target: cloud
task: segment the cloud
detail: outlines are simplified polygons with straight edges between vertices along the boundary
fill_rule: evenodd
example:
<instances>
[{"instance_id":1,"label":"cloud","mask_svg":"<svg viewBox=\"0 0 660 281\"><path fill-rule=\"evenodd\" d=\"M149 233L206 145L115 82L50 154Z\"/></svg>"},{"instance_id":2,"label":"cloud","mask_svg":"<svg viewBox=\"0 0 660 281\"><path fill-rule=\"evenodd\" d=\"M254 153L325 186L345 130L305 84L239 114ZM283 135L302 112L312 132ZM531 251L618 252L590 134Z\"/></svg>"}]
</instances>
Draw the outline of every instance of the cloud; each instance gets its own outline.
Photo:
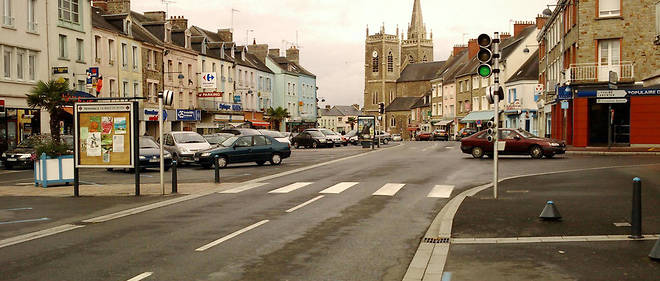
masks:
<instances>
[{"instance_id":1,"label":"cloud","mask_svg":"<svg viewBox=\"0 0 660 281\"><path fill-rule=\"evenodd\" d=\"M234 40L239 44L251 43L255 38L258 43L267 43L272 48L284 49L297 40L301 48L301 65L317 75L318 95L324 97L329 104L362 104L364 87L364 53L365 29L368 24L373 35L385 23L386 32L393 34L398 24L400 32L406 32L411 15L413 0L202 0L177 0L169 6L169 14L189 18L189 23L211 30L232 27L232 8L238 10L233 16ZM512 26L511 20L532 20L549 4L554 4L557 0L488 0L454 1L422 0L423 17L429 31L433 30L435 60L447 59L454 44L460 44L482 32L507 31L511 32ZM161 0L132 0L132 9L140 12L166 9Z\"/></svg>"}]
</instances>

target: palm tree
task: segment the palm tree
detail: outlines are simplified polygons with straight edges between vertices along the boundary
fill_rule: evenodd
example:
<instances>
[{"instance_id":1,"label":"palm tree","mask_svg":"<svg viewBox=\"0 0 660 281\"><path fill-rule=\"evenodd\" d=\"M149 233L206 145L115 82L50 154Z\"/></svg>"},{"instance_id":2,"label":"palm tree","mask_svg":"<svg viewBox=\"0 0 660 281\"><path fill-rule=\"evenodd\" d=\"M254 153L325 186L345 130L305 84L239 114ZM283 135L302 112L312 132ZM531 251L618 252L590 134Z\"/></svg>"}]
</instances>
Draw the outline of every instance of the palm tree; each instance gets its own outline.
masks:
<instances>
[{"instance_id":1,"label":"palm tree","mask_svg":"<svg viewBox=\"0 0 660 281\"><path fill-rule=\"evenodd\" d=\"M41 108L46 110L50 115L50 128L53 139L59 143L60 141L60 115L64 113L63 107L69 103L62 96L70 90L67 82L62 82L54 80L50 80L46 82L40 80L35 87L30 90L30 94L27 95L27 104L32 108Z\"/></svg>"},{"instance_id":2,"label":"palm tree","mask_svg":"<svg viewBox=\"0 0 660 281\"><path fill-rule=\"evenodd\" d=\"M357 119L354 117L348 117L347 122L345 122L351 126L351 130L355 129L354 128L354 126L357 122Z\"/></svg>"},{"instance_id":3,"label":"palm tree","mask_svg":"<svg viewBox=\"0 0 660 281\"><path fill-rule=\"evenodd\" d=\"M275 108L270 107L267 111L268 119L269 121L274 123L276 129L279 130L281 122L286 118L290 117L290 115L287 109L280 107Z\"/></svg>"}]
</instances>

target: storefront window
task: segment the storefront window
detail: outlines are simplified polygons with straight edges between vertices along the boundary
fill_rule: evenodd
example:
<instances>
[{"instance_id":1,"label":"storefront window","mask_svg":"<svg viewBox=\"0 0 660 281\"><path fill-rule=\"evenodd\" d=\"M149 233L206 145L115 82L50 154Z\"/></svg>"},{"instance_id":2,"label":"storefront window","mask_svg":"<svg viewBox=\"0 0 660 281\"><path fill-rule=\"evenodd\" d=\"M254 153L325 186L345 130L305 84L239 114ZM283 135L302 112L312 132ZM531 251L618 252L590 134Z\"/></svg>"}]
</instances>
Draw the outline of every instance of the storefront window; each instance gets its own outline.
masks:
<instances>
[{"instance_id":1,"label":"storefront window","mask_svg":"<svg viewBox=\"0 0 660 281\"><path fill-rule=\"evenodd\" d=\"M2 152L15 148L17 144L33 135L40 134L40 110L22 109L15 109L9 108L4 112L0 112L0 152Z\"/></svg>"}]
</instances>

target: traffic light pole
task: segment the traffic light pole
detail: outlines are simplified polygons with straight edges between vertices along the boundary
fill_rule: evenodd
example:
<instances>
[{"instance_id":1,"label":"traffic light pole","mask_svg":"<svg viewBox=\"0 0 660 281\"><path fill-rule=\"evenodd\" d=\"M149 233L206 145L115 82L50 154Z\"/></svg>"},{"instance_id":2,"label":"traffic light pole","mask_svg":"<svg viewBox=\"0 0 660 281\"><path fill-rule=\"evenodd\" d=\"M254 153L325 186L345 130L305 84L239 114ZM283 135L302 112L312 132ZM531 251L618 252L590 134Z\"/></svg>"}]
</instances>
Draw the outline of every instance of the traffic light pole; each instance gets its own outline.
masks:
<instances>
[{"instance_id":1,"label":"traffic light pole","mask_svg":"<svg viewBox=\"0 0 660 281\"><path fill-rule=\"evenodd\" d=\"M493 189L494 199L498 199L498 181L499 175L498 162L499 152L498 148L499 140L499 93L494 95L494 116L495 138L493 150ZM495 31L494 36L493 45L494 57L493 61L494 67L493 76L494 74L494 89L499 91L499 87L500 51L499 46L500 38L499 33Z\"/></svg>"}]
</instances>

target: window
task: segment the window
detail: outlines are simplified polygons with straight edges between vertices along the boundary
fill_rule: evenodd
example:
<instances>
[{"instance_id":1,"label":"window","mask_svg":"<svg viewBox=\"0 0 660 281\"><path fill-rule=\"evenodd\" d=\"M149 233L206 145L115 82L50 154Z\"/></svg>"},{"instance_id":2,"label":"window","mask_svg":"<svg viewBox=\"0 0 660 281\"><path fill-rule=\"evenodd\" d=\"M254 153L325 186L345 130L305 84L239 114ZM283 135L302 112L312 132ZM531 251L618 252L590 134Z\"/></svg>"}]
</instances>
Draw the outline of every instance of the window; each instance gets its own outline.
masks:
<instances>
[{"instance_id":1,"label":"window","mask_svg":"<svg viewBox=\"0 0 660 281\"><path fill-rule=\"evenodd\" d=\"M11 64L12 50L5 47L4 54L3 52L4 66L4 77L6 78L10 78L11 76Z\"/></svg>"},{"instance_id":2,"label":"window","mask_svg":"<svg viewBox=\"0 0 660 281\"><path fill-rule=\"evenodd\" d=\"M85 91L85 89L86 81L84 80L78 80L76 85L75 86L76 90L81 91Z\"/></svg>"},{"instance_id":3,"label":"window","mask_svg":"<svg viewBox=\"0 0 660 281\"><path fill-rule=\"evenodd\" d=\"M80 62L84 62L84 42L82 39L78 39L76 40L77 52L77 61Z\"/></svg>"},{"instance_id":4,"label":"window","mask_svg":"<svg viewBox=\"0 0 660 281\"><path fill-rule=\"evenodd\" d=\"M620 8L621 3L620 0L600 0L598 1L599 7L599 16L602 17L618 16L620 15L621 7Z\"/></svg>"},{"instance_id":5,"label":"window","mask_svg":"<svg viewBox=\"0 0 660 281\"><path fill-rule=\"evenodd\" d=\"M68 58L67 57L67 36L65 35L60 34L59 37L59 58L64 59Z\"/></svg>"},{"instance_id":6,"label":"window","mask_svg":"<svg viewBox=\"0 0 660 281\"><path fill-rule=\"evenodd\" d=\"M129 85L128 81L123 81L122 94L122 96L127 97L129 96Z\"/></svg>"},{"instance_id":7,"label":"window","mask_svg":"<svg viewBox=\"0 0 660 281\"><path fill-rule=\"evenodd\" d=\"M173 81L173 64L172 60L168 60L168 71L167 69L168 75L168 79L169 81Z\"/></svg>"},{"instance_id":8,"label":"window","mask_svg":"<svg viewBox=\"0 0 660 281\"><path fill-rule=\"evenodd\" d=\"M132 55L133 69L136 70L137 70L139 65L138 62L139 55L138 48L137 46L133 46L132 49Z\"/></svg>"},{"instance_id":9,"label":"window","mask_svg":"<svg viewBox=\"0 0 660 281\"><path fill-rule=\"evenodd\" d=\"M151 68L153 62L152 61L152 57L153 51L151 50L147 50L147 60L146 65L148 69L152 69Z\"/></svg>"},{"instance_id":10,"label":"window","mask_svg":"<svg viewBox=\"0 0 660 281\"><path fill-rule=\"evenodd\" d=\"M423 62L427 62L428 61L426 55L423 57Z\"/></svg>"},{"instance_id":11,"label":"window","mask_svg":"<svg viewBox=\"0 0 660 281\"><path fill-rule=\"evenodd\" d=\"M478 110L479 108L479 97L473 97L472 102L472 108L470 109L474 110Z\"/></svg>"},{"instance_id":12,"label":"window","mask_svg":"<svg viewBox=\"0 0 660 281\"><path fill-rule=\"evenodd\" d=\"M389 93L389 102L391 103L392 102L394 98L393 93L391 90Z\"/></svg>"},{"instance_id":13,"label":"window","mask_svg":"<svg viewBox=\"0 0 660 281\"><path fill-rule=\"evenodd\" d=\"M192 65L190 64L188 64L188 69L187 73L188 85L191 85L192 83L192 79L191 81L192 75Z\"/></svg>"},{"instance_id":14,"label":"window","mask_svg":"<svg viewBox=\"0 0 660 281\"><path fill-rule=\"evenodd\" d=\"M611 39L607 40L598 40L599 50L599 65L603 66L612 65L618 65L620 62L620 43L619 39Z\"/></svg>"},{"instance_id":15,"label":"window","mask_svg":"<svg viewBox=\"0 0 660 281\"><path fill-rule=\"evenodd\" d=\"M3 24L7 26L13 26L14 24L14 19L12 16L12 0L3 0L3 11L4 9L3 16Z\"/></svg>"},{"instance_id":16,"label":"window","mask_svg":"<svg viewBox=\"0 0 660 281\"><path fill-rule=\"evenodd\" d=\"M377 99L378 95L378 92L375 92L373 96L373 104L377 104L378 102L378 97Z\"/></svg>"},{"instance_id":17,"label":"window","mask_svg":"<svg viewBox=\"0 0 660 281\"><path fill-rule=\"evenodd\" d=\"M100 46L99 45L101 38L100 36L95 36L94 45L94 57L96 62L99 63L100 63L100 54L99 50Z\"/></svg>"},{"instance_id":18,"label":"window","mask_svg":"<svg viewBox=\"0 0 660 281\"><path fill-rule=\"evenodd\" d=\"M481 99L481 110L487 110L488 108L488 102L486 96L482 96Z\"/></svg>"},{"instance_id":19,"label":"window","mask_svg":"<svg viewBox=\"0 0 660 281\"><path fill-rule=\"evenodd\" d=\"M242 74L242 70L238 70L238 75L239 85L242 86L243 84Z\"/></svg>"},{"instance_id":20,"label":"window","mask_svg":"<svg viewBox=\"0 0 660 281\"><path fill-rule=\"evenodd\" d=\"M390 125L391 127L395 127L396 125L396 120L393 115L390 119Z\"/></svg>"},{"instance_id":21,"label":"window","mask_svg":"<svg viewBox=\"0 0 660 281\"><path fill-rule=\"evenodd\" d=\"M35 11L36 7L36 0L28 0L28 31L35 32L37 31L37 27Z\"/></svg>"},{"instance_id":22,"label":"window","mask_svg":"<svg viewBox=\"0 0 660 281\"><path fill-rule=\"evenodd\" d=\"M472 78L472 89L478 89L479 87L479 78L476 76Z\"/></svg>"},{"instance_id":23,"label":"window","mask_svg":"<svg viewBox=\"0 0 660 281\"><path fill-rule=\"evenodd\" d=\"M388 70L388 72L393 72L393 56L391 52L389 52L387 60Z\"/></svg>"},{"instance_id":24,"label":"window","mask_svg":"<svg viewBox=\"0 0 660 281\"><path fill-rule=\"evenodd\" d=\"M80 23L79 16L79 0L58 0L58 14L59 20L72 23L78 24Z\"/></svg>"},{"instance_id":25,"label":"window","mask_svg":"<svg viewBox=\"0 0 660 281\"><path fill-rule=\"evenodd\" d=\"M24 71L23 67L24 53L19 51L16 55L17 76L17 79L24 79Z\"/></svg>"},{"instance_id":26,"label":"window","mask_svg":"<svg viewBox=\"0 0 660 281\"><path fill-rule=\"evenodd\" d=\"M123 43L121 45L122 64L122 65L125 69L126 68L128 64L128 57L127 48L127 44Z\"/></svg>"},{"instance_id":27,"label":"window","mask_svg":"<svg viewBox=\"0 0 660 281\"><path fill-rule=\"evenodd\" d=\"M115 44L114 40L110 39L108 39L108 54L109 64L112 65L114 64Z\"/></svg>"},{"instance_id":28,"label":"window","mask_svg":"<svg viewBox=\"0 0 660 281\"><path fill-rule=\"evenodd\" d=\"M194 102L193 93L191 92L189 92L188 98L188 102L189 108L194 108Z\"/></svg>"},{"instance_id":29,"label":"window","mask_svg":"<svg viewBox=\"0 0 660 281\"><path fill-rule=\"evenodd\" d=\"M265 146L266 144L266 138L263 136L253 136L253 145L256 146Z\"/></svg>"},{"instance_id":30,"label":"window","mask_svg":"<svg viewBox=\"0 0 660 281\"><path fill-rule=\"evenodd\" d=\"M133 84L133 96L136 97L140 97L143 95L140 93L139 84L140 83L135 82Z\"/></svg>"},{"instance_id":31,"label":"window","mask_svg":"<svg viewBox=\"0 0 660 281\"><path fill-rule=\"evenodd\" d=\"M183 92L179 92L178 98L179 96L178 103L176 106L176 107L181 108L185 107L184 106L184 96Z\"/></svg>"},{"instance_id":32,"label":"window","mask_svg":"<svg viewBox=\"0 0 660 281\"><path fill-rule=\"evenodd\" d=\"M110 97L112 97L116 95L116 80L112 79L110 79L109 82L109 91Z\"/></svg>"},{"instance_id":33,"label":"window","mask_svg":"<svg viewBox=\"0 0 660 281\"><path fill-rule=\"evenodd\" d=\"M481 81L481 87L487 87L489 83L489 78L482 78Z\"/></svg>"},{"instance_id":34,"label":"window","mask_svg":"<svg viewBox=\"0 0 660 281\"><path fill-rule=\"evenodd\" d=\"M214 61L212 64L212 72L216 72L216 64Z\"/></svg>"},{"instance_id":35,"label":"window","mask_svg":"<svg viewBox=\"0 0 660 281\"><path fill-rule=\"evenodd\" d=\"M28 75L29 80L34 81L36 80L36 55L32 54L31 53L28 57Z\"/></svg>"},{"instance_id":36,"label":"window","mask_svg":"<svg viewBox=\"0 0 660 281\"><path fill-rule=\"evenodd\" d=\"M460 92L463 92L464 90L464 81L460 81L459 84Z\"/></svg>"}]
</instances>

